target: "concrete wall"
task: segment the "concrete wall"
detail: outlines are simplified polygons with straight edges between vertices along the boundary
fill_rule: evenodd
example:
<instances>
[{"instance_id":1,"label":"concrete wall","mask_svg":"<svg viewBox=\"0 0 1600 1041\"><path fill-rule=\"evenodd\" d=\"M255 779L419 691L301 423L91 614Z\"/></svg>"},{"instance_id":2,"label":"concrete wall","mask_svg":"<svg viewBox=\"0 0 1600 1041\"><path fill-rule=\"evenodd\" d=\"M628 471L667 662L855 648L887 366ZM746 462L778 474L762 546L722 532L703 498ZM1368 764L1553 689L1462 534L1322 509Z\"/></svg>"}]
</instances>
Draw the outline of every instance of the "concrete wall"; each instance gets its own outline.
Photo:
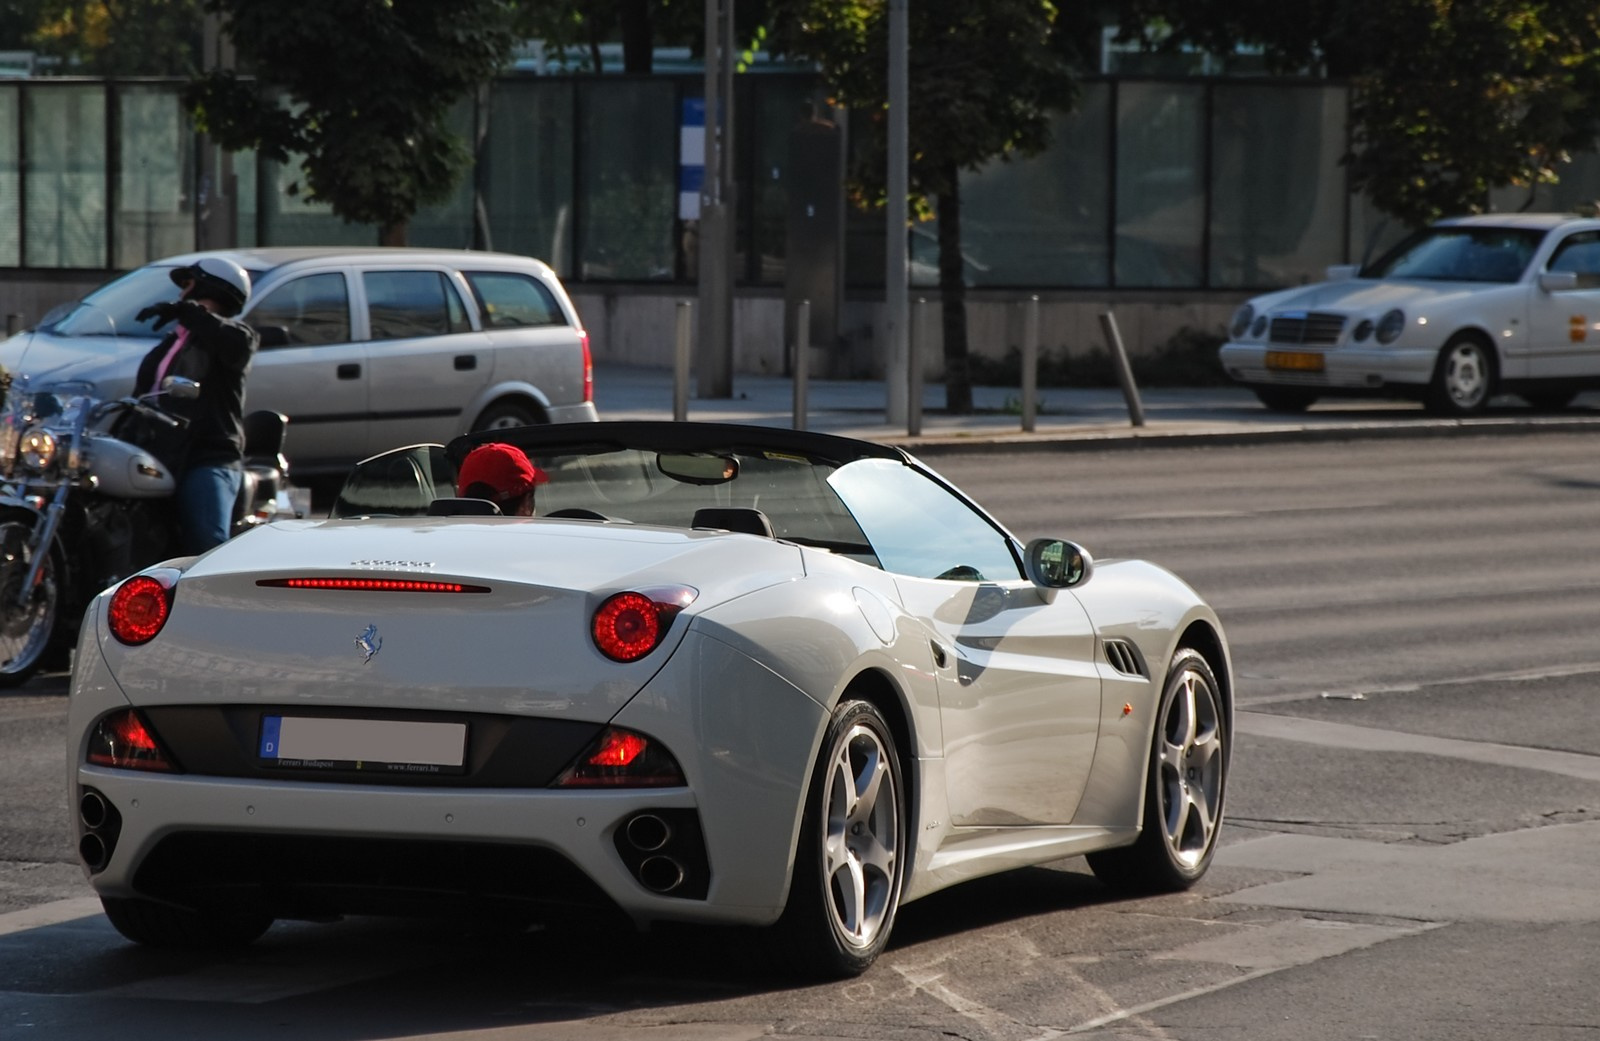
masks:
<instances>
[{"instance_id":1,"label":"concrete wall","mask_svg":"<svg viewBox=\"0 0 1600 1041\"><path fill-rule=\"evenodd\" d=\"M1244 294L1187 291L1180 293L1124 293L1040 292L1040 351L1082 355L1105 347L1097 316L1108 309L1114 312L1125 344L1131 355L1152 352L1185 327L1221 331ZM572 286L571 293L589 333L596 362L665 368L673 365L678 302L695 302L694 287ZM817 377L854 378L882 377L885 365L883 302L856 294L847 299L841 313L839 342L831 348L813 348L810 371ZM789 371L783 341L784 320L782 289L741 290L734 306L734 372L752 374L782 374ZM107 280L109 276L30 271L10 273L0 285L0 315L21 315L20 324L28 328L55 305L76 300ZM1024 304L1030 294L1011 291L970 291L968 301L969 346L974 354L1000 359L1022 342ZM942 376L942 336L938 300L930 291L926 308L925 373L930 380Z\"/></svg>"}]
</instances>

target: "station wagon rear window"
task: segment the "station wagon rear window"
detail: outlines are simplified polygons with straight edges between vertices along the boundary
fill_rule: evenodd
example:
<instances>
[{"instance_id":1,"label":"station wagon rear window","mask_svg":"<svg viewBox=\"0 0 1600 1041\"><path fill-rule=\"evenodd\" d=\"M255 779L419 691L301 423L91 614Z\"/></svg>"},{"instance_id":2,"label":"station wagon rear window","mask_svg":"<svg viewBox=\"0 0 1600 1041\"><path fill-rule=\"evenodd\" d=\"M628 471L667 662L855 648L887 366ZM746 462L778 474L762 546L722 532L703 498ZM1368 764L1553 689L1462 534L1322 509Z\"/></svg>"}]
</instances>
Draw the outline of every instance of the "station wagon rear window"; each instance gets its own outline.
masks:
<instances>
[{"instance_id":1,"label":"station wagon rear window","mask_svg":"<svg viewBox=\"0 0 1600 1041\"><path fill-rule=\"evenodd\" d=\"M567 321L551 292L537 279L527 275L510 272L468 271L465 275L477 296L483 313L485 328L500 329L534 326L566 325Z\"/></svg>"}]
</instances>

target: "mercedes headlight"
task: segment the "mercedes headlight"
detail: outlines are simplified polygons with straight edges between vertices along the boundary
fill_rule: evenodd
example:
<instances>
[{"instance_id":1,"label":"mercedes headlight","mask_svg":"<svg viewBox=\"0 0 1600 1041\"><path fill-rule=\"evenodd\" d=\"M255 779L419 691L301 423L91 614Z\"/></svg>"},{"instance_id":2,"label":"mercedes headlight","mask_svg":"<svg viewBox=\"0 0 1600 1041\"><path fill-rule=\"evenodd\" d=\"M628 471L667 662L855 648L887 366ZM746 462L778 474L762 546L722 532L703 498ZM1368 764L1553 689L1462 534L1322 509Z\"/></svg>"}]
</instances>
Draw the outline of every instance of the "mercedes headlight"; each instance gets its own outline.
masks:
<instances>
[{"instance_id":1,"label":"mercedes headlight","mask_svg":"<svg viewBox=\"0 0 1600 1041\"><path fill-rule=\"evenodd\" d=\"M1236 312L1231 323L1231 334L1234 339L1242 338L1249 329L1255 314L1252 304L1247 303L1240 306Z\"/></svg>"},{"instance_id":2,"label":"mercedes headlight","mask_svg":"<svg viewBox=\"0 0 1600 1041\"><path fill-rule=\"evenodd\" d=\"M56 459L58 444L56 437L49 430L39 427L34 427L25 432L22 436L18 450L21 461L26 468L41 472L49 468Z\"/></svg>"},{"instance_id":3,"label":"mercedes headlight","mask_svg":"<svg viewBox=\"0 0 1600 1041\"><path fill-rule=\"evenodd\" d=\"M1405 324L1405 315L1400 309L1392 309L1384 314L1377 323L1376 332L1376 338L1379 343L1387 345L1393 342L1400 336Z\"/></svg>"}]
</instances>

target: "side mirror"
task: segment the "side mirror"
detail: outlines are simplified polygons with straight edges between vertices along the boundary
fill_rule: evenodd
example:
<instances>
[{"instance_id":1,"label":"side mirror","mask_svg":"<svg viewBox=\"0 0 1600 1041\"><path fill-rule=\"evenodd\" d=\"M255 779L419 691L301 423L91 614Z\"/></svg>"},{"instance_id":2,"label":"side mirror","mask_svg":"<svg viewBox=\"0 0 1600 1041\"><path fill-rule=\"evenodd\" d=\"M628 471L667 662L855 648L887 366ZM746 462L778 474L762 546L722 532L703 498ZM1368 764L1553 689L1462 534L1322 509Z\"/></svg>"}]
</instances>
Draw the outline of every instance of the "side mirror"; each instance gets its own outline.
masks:
<instances>
[{"instance_id":1,"label":"side mirror","mask_svg":"<svg viewBox=\"0 0 1600 1041\"><path fill-rule=\"evenodd\" d=\"M1538 287L1545 292L1550 293L1575 290L1577 286L1578 274L1572 271L1545 271L1538 275Z\"/></svg>"},{"instance_id":2,"label":"side mirror","mask_svg":"<svg viewBox=\"0 0 1600 1041\"><path fill-rule=\"evenodd\" d=\"M291 341L287 327L279 325L265 325L256 327L259 347L264 349L290 346Z\"/></svg>"},{"instance_id":3,"label":"side mirror","mask_svg":"<svg viewBox=\"0 0 1600 1041\"><path fill-rule=\"evenodd\" d=\"M1359 276L1360 270L1360 265L1331 265L1325 269L1326 280L1334 282L1352 280Z\"/></svg>"},{"instance_id":4,"label":"side mirror","mask_svg":"<svg viewBox=\"0 0 1600 1041\"><path fill-rule=\"evenodd\" d=\"M169 376L162 381L161 392L179 400L193 400L198 398L202 386L196 381L180 376Z\"/></svg>"},{"instance_id":5,"label":"side mirror","mask_svg":"<svg viewBox=\"0 0 1600 1041\"><path fill-rule=\"evenodd\" d=\"M1040 591L1046 602L1052 601L1056 590L1081 586L1093 576L1093 561L1091 555L1079 545L1066 540L1041 538L1029 541L1024 552L1024 564L1027 577Z\"/></svg>"}]
</instances>

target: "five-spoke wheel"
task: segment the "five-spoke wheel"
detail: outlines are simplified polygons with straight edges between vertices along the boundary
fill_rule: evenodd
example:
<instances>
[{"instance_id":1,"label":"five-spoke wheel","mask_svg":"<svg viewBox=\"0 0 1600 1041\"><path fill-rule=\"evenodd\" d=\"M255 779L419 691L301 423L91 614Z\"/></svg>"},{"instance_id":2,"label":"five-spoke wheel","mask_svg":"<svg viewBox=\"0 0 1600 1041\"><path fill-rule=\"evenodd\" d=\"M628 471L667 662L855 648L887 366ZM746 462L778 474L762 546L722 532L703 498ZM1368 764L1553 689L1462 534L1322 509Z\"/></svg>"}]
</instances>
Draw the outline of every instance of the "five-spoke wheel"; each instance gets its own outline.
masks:
<instances>
[{"instance_id":1,"label":"five-spoke wheel","mask_svg":"<svg viewBox=\"0 0 1600 1041\"><path fill-rule=\"evenodd\" d=\"M1228 730L1220 685L1205 658L1193 649L1182 648L1173 659L1158 708L1140 836L1133 845L1087 855L1090 867L1107 884L1130 890L1171 890L1185 888L1198 881L1208 868L1222 821L1224 788L1228 762Z\"/></svg>"},{"instance_id":2,"label":"five-spoke wheel","mask_svg":"<svg viewBox=\"0 0 1600 1041\"><path fill-rule=\"evenodd\" d=\"M906 794L893 735L882 714L869 702L846 700L834 711L811 782L788 905L778 927L783 940L775 947L792 968L811 976L850 976L864 971L885 947L900 901L906 826Z\"/></svg>"}]
</instances>

